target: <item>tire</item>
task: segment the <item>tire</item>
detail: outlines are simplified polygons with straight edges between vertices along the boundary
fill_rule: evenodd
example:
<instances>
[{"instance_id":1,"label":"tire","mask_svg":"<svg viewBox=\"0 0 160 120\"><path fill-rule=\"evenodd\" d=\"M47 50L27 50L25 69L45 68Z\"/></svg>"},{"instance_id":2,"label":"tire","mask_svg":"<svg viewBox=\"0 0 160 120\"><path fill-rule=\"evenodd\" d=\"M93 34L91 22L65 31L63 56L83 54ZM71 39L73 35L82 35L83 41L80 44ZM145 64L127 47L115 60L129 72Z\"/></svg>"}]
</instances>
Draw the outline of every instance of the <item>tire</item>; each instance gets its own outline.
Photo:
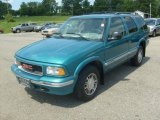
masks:
<instances>
[{"instance_id":1,"label":"tire","mask_svg":"<svg viewBox=\"0 0 160 120\"><path fill-rule=\"evenodd\" d=\"M16 29L16 33L21 33L21 30L20 29Z\"/></svg>"},{"instance_id":2,"label":"tire","mask_svg":"<svg viewBox=\"0 0 160 120\"><path fill-rule=\"evenodd\" d=\"M142 64L144 55L143 47L141 45L138 50L136 56L135 54L134 58L131 59L131 64L134 66L140 66Z\"/></svg>"},{"instance_id":3,"label":"tire","mask_svg":"<svg viewBox=\"0 0 160 120\"><path fill-rule=\"evenodd\" d=\"M96 67L92 66L88 66L80 72L76 85L74 91L74 96L80 100L84 101L88 101L94 98L97 94L98 89L99 87L100 75Z\"/></svg>"},{"instance_id":4,"label":"tire","mask_svg":"<svg viewBox=\"0 0 160 120\"><path fill-rule=\"evenodd\" d=\"M154 29L152 36L155 37L156 37L156 31Z\"/></svg>"}]
</instances>

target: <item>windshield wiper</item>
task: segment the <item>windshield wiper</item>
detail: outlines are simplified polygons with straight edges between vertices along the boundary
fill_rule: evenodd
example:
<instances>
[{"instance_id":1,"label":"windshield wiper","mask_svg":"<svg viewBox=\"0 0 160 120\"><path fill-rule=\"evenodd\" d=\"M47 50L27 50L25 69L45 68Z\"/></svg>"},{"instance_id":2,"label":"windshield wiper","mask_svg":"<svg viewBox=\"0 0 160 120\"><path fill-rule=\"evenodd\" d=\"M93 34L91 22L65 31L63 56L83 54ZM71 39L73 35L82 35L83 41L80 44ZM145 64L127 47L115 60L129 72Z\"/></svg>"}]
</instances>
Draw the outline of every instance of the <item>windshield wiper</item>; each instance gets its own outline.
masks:
<instances>
[{"instance_id":1,"label":"windshield wiper","mask_svg":"<svg viewBox=\"0 0 160 120\"><path fill-rule=\"evenodd\" d=\"M68 34L76 35L85 40L89 41L91 41L80 34L76 33L65 33Z\"/></svg>"}]
</instances>

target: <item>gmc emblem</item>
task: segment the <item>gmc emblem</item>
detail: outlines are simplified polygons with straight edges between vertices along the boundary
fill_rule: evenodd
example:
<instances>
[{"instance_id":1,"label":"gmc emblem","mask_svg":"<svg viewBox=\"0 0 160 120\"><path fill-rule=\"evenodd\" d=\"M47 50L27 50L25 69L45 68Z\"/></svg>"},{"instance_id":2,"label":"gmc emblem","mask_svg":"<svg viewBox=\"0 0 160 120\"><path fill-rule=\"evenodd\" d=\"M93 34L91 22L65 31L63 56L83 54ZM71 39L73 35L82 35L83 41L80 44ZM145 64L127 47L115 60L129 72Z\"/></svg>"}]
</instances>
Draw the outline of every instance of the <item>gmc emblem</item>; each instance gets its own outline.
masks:
<instances>
[{"instance_id":1,"label":"gmc emblem","mask_svg":"<svg viewBox=\"0 0 160 120\"><path fill-rule=\"evenodd\" d=\"M32 66L31 65L23 64L22 63L22 68L23 68L27 70L32 70Z\"/></svg>"}]
</instances>

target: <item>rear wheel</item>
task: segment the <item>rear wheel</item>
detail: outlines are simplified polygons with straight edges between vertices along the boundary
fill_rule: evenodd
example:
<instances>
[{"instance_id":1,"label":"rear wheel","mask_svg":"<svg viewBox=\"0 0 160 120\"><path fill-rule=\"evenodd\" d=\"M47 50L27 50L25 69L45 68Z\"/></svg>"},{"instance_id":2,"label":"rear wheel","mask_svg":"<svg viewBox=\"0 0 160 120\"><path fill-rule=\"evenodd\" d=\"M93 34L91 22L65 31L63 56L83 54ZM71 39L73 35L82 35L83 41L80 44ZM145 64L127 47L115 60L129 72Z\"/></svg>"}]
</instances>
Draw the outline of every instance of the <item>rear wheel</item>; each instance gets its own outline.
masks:
<instances>
[{"instance_id":1,"label":"rear wheel","mask_svg":"<svg viewBox=\"0 0 160 120\"><path fill-rule=\"evenodd\" d=\"M92 99L96 96L99 85L100 77L100 75L96 67L92 66L87 66L80 74L78 78L77 85L76 83L74 94L77 98L84 101L88 101Z\"/></svg>"},{"instance_id":2,"label":"rear wheel","mask_svg":"<svg viewBox=\"0 0 160 120\"><path fill-rule=\"evenodd\" d=\"M140 46L137 52L137 53L134 58L131 59L131 64L134 66L140 66L142 64L144 55L143 47L141 46Z\"/></svg>"}]
</instances>

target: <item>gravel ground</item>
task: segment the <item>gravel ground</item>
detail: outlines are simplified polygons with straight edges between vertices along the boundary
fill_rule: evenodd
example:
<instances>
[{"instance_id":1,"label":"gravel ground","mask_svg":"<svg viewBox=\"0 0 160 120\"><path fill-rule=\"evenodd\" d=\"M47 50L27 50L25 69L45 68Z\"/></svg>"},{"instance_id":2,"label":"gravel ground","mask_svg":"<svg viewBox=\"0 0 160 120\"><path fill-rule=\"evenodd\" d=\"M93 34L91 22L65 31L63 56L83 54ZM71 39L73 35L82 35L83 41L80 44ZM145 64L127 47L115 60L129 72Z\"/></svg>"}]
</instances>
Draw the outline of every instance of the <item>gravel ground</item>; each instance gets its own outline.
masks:
<instances>
[{"instance_id":1,"label":"gravel ground","mask_svg":"<svg viewBox=\"0 0 160 120\"><path fill-rule=\"evenodd\" d=\"M39 33L21 33L19 34L1 34L0 37L0 120L91 120L89 119L96 120L160 120L160 37L151 38L149 46L147 48L147 52L146 57L142 66L138 68L132 67L127 64L127 63L118 67L106 74L106 80L105 85L100 88L98 96L90 102L84 103L75 99L71 95L63 96L57 96L33 91L25 88L17 82L15 77L11 71L10 68L14 61L14 54L17 50L26 45L35 41L39 40L43 38Z\"/></svg>"}]
</instances>

